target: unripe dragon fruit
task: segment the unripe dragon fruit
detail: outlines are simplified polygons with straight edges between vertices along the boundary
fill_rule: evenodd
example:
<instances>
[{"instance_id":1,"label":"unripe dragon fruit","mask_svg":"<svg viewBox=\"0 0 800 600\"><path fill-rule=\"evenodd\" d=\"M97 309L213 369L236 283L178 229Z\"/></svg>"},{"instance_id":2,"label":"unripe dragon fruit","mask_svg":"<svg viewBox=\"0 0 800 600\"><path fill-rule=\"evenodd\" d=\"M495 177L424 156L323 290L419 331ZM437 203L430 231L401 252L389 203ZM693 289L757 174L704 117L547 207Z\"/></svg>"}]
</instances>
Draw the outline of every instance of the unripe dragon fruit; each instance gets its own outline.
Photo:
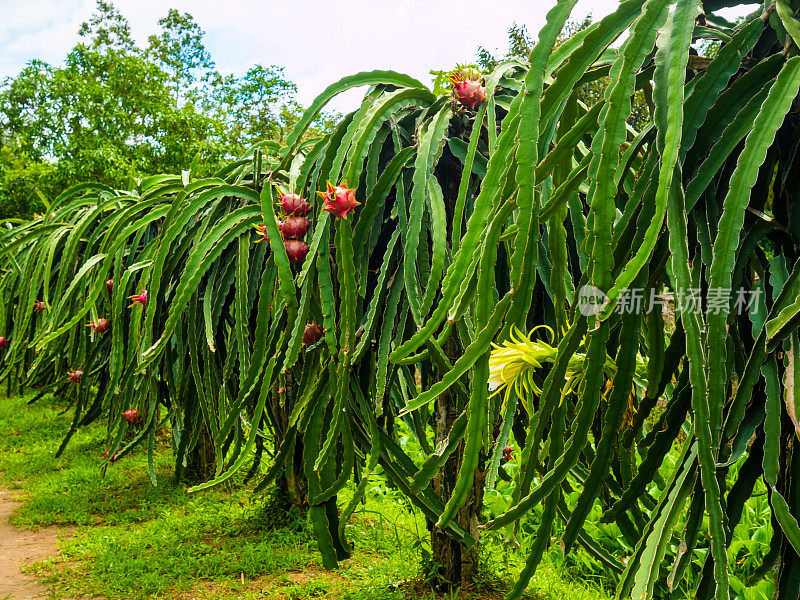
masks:
<instances>
[{"instance_id":1,"label":"unripe dragon fruit","mask_svg":"<svg viewBox=\"0 0 800 600\"><path fill-rule=\"evenodd\" d=\"M455 97L461 105L470 110L474 110L486 101L486 90L478 75L461 71L460 72L451 74L450 79L453 85L454 93Z\"/></svg>"},{"instance_id":2,"label":"unripe dragon fruit","mask_svg":"<svg viewBox=\"0 0 800 600\"><path fill-rule=\"evenodd\" d=\"M3 349L7 347L9 343L8 339L4 336L0 336L0 349Z\"/></svg>"},{"instance_id":3,"label":"unripe dragon fruit","mask_svg":"<svg viewBox=\"0 0 800 600\"><path fill-rule=\"evenodd\" d=\"M34 303L34 309L36 312L42 314L45 310L45 303L41 301L38 301Z\"/></svg>"},{"instance_id":4,"label":"unripe dragon fruit","mask_svg":"<svg viewBox=\"0 0 800 600\"><path fill-rule=\"evenodd\" d=\"M111 278L109 278L105 280L105 282L106 288L110 296L113 292L114 280Z\"/></svg>"},{"instance_id":5,"label":"unripe dragon fruit","mask_svg":"<svg viewBox=\"0 0 800 600\"><path fill-rule=\"evenodd\" d=\"M123 413L123 416L129 425L136 425L140 423L142 419L140 411L137 409L131 407Z\"/></svg>"},{"instance_id":6,"label":"unripe dragon fruit","mask_svg":"<svg viewBox=\"0 0 800 600\"><path fill-rule=\"evenodd\" d=\"M322 337L324 333L323 327L312 322L307 324L305 327L302 340L304 344L310 346L317 343Z\"/></svg>"},{"instance_id":7,"label":"unripe dragon fruit","mask_svg":"<svg viewBox=\"0 0 800 600\"><path fill-rule=\"evenodd\" d=\"M80 384L83 374L83 370L73 370L68 373L68 378L70 383Z\"/></svg>"},{"instance_id":8,"label":"unripe dragon fruit","mask_svg":"<svg viewBox=\"0 0 800 600\"><path fill-rule=\"evenodd\" d=\"M311 206L307 201L297 194L291 193L281 194L280 202L281 208L286 215L290 216L305 217L311 210Z\"/></svg>"},{"instance_id":9,"label":"unripe dragon fruit","mask_svg":"<svg viewBox=\"0 0 800 600\"><path fill-rule=\"evenodd\" d=\"M93 321L86 325L91 328L95 333L101 334L110 329L111 325L110 321L104 318L100 318L95 322Z\"/></svg>"},{"instance_id":10,"label":"unripe dragon fruit","mask_svg":"<svg viewBox=\"0 0 800 600\"><path fill-rule=\"evenodd\" d=\"M309 246L304 242L298 240L288 239L284 243L288 257L291 263L302 263L304 260L309 250Z\"/></svg>"},{"instance_id":11,"label":"unripe dragon fruit","mask_svg":"<svg viewBox=\"0 0 800 600\"><path fill-rule=\"evenodd\" d=\"M327 181L327 192L317 192L324 200L325 204L322 210L330 213L337 217L347 218L347 214L355 209L360 203L356 201L355 194L355 190L349 189L345 185L335 186Z\"/></svg>"},{"instance_id":12,"label":"unripe dragon fruit","mask_svg":"<svg viewBox=\"0 0 800 600\"><path fill-rule=\"evenodd\" d=\"M298 239L304 237L309 229L310 223L309 218L293 216L279 222L279 230L285 239Z\"/></svg>"},{"instance_id":13,"label":"unripe dragon fruit","mask_svg":"<svg viewBox=\"0 0 800 600\"><path fill-rule=\"evenodd\" d=\"M134 306L138 303L144 307L147 302L147 291L143 288L140 294L133 295L128 298L133 301L129 308Z\"/></svg>"}]
</instances>

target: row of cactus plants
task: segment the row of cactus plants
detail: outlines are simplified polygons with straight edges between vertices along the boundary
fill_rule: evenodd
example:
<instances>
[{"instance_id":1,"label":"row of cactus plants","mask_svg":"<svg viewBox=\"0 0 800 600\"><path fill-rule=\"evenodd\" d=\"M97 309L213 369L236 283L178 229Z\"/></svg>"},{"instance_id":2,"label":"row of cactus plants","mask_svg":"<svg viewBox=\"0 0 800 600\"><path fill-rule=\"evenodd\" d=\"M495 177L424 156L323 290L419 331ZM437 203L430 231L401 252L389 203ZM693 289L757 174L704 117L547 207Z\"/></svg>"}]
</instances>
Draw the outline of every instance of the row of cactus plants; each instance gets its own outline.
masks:
<instances>
[{"instance_id":1,"label":"row of cactus plants","mask_svg":"<svg viewBox=\"0 0 800 600\"><path fill-rule=\"evenodd\" d=\"M528 62L510 61L483 75L455 73L453 96L437 97L415 79L391 72L362 73L333 84L314 102L283 146L264 144L210 180L155 176L126 194L94 185L71 189L54 203L47 218L3 232L0 259L2 373L62 394L76 388L73 428L105 415L109 422L109 462L148 441L152 453L156 428L168 423L173 427L178 471L205 434L218 457L215 476L194 489L218 485L242 471L282 482L309 511L325 566L333 567L352 550L342 532L378 466L429 520L435 557L449 581L473 575L480 530L517 527L536 506L543 512L522 573L509 597L520 597L557 532L565 552L578 543L617 576L619 598L670 597L690 578L697 598L747 597L747 586L771 576L776 599L800 595L800 545L796 403L800 301L796 196L800 23L789 0L769 1L735 25L717 13L740 3L728 0L624 0L610 15L561 44L558 37L577 0L560 0L550 12ZM746 583L727 553L734 531L759 479L767 487L774 525L770 548ZM361 85L371 86L361 106L323 138L300 142L309 123L336 93ZM480 498L502 475L506 442L512 435L520 449L511 508L486 520ZM586 532L586 518L595 505L619 528L625 556L616 556ZM634 92L645 91L653 117L639 132L627 124ZM579 86L609 75L604 101L590 108L578 101ZM416 463L397 441L398 421L418 439L426 458ZM654 299L666 289L678 297L673 331ZM579 310L585 288L604 299L595 311ZM352 503L339 508L336 494L352 480L357 488ZM717 42L715 56L697 56L697 40ZM104 334L85 327L86 318L111 322ZM758 300L734 311L739 288ZM84 371L79 385L70 389L66 374L69 369ZM649 301L625 307L634 288ZM135 294L141 306L124 309L124 297ZM489 383L506 386L505 394L490 394ZM135 428L124 414L139 410ZM534 339L522 340L516 331L531 330ZM665 458L677 443L674 467Z\"/></svg>"}]
</instances>

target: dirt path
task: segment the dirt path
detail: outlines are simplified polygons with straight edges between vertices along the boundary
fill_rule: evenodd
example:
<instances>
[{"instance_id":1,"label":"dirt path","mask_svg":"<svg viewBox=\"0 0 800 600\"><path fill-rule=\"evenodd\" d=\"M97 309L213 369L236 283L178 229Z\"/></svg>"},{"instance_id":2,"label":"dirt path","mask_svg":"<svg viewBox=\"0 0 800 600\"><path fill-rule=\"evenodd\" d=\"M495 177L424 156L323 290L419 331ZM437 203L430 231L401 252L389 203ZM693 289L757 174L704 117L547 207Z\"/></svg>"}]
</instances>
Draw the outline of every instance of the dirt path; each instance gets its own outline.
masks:
<instances>
[{"instance_id":1,"label":"dirt path","mask_svg":"<svg viewBox=\"0 0 800 600\"><path fill-rule=\"evenodd\" d=\"M49 597L49 590L47 586L37 583L34 577L24 574L20 570L24 565L41 560L58 553L58 540L67 530L56 527L41 528L37 531L22 530L12 527L9 522L9 517L21 503L12 492L0 489L0 600L23 600Z\"/></svg>"}]
</instances>

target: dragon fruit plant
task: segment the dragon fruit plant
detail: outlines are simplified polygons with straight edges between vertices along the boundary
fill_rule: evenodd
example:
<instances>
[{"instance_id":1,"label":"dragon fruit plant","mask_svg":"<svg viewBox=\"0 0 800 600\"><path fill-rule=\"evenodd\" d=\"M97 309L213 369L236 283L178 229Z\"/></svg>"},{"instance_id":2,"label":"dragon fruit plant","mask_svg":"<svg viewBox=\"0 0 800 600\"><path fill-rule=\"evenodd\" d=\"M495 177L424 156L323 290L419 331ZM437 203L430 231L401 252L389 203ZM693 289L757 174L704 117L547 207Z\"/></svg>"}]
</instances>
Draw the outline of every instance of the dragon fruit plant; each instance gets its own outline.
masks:
<instances>
[{"instance_id":1,"label":"dragon fruit plant","mask_svg":"<svg viewBox=\"0 0 800 600\"><path fill-rule=\"evenodd\" d=\"M16 341L0 357L0 375L63 389L68 366L80 364L98 385L74 386L86 401L74 404L78 425L102 417L128 428L120 407L137 405L145 416L129 446L149 442L163 418L177 428L176 473L203 447L221 459L199 490L227 482L255 457L271 464L248 472L261 489L278 480L310 514L325 567L333 568L353 550L343 532L378 467L428 520L438 579L458 584L475 575L483 532L526 530L525 565L508 596L520 598L554 539L567 553L581 545L622 597L690 597L725 600L750 585L760 596L794 600L800 591L796 572L800 550L797 435L791 375L799 358L800 274L794 174L799 173L797 99L800 86L797 22L787 1L767 2L735 25L715 13L738 3L628 0L571 41L559 39L574 2L558 2L549 13L528 61L508 60L480 77L455 73L452 97L436 95L412 77L382 70L350 76L328 87L281 144L262 142L211 179L181 185L180 178L149 177L127 194L93 186L65 192L57 201L58 223L34 221L0 231L0 329ZM536 369L509 396L489 394L492 348L544 324L531 335L554 350L545 374ZM252 227L309 217L315 193L328 194L332 210L315 210L309 241L284 236L288 256L250 242ZM750 557L735 553L752 495L766 495L773 520L768 541ZM362 105L319 138L307 139L306 130L332 96L355 86L369 86ZM511 506L496 515L483 508L482 494L505 478L511 487ZM652 103L651 121L640 131L630 125L632 94L644 92ZM85 324L88 314L110 314L115 326L91 346ZM580 87L607 78L605 95L590 107L579 100ZM146 285L150 296L147 311L124 311L124 297ZM32 301L38 297L58 298L40 328L33 327ZM665 288L675 297L674 326L667 327L658 300ZM577 354L583 355L581 384L561 392ZM614 535L600 545L587 519L597 514ZM600 311L583 314L579 300L588 292L605 298ZM315 345L303 345L309 322L324 330ZM419 443L420 459L401 444L409 430ZM340 506L338 493L353 479L352 501ZM720 46L713 56L700 56L705 38ZM302 268L292 268L287 247L302 255ZM732 289L754 298L738 305ZM326 182L348 182L342 195ZM518 448L510 470L506 446ZM502 371L492 379L510 381L514 373ZM116 280L109 298L102 282ZM642 373L636 355L648 358Z\"/></svg>"}]
</instances>

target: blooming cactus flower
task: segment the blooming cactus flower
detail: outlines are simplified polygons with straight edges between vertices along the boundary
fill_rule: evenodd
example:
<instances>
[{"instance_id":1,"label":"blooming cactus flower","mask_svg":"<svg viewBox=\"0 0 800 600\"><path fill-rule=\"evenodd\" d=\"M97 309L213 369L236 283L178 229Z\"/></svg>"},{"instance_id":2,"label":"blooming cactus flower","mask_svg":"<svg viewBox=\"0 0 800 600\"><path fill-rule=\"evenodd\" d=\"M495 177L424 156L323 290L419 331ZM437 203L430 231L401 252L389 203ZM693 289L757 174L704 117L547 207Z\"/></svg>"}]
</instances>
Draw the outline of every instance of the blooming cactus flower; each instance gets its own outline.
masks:
<instances>
[{"instance_id":1,"label":"blooming cactus flower","mask_svg":"<svg viewBox=\"0 0 800 600\"><path fill-rule=\"evenodd\" d=\"M101 334L110 329L111 324L109 320L104 318L100 318L95 322L93 321L86 325L91 328L95 333Z\"/></svg>"},{"instance_id":2,"label":"blooming cactus flower","mask_svg":"<svg viewBox=\"0 0 800 600\"><path fill-rule=\"evenodd\" d=\"M309 250L309 246L304 242L298 240L288 239L284 243L288 257L291 263L302 263L304 260Z\"/></svg>"},{"instance_id":3,"label":"blooming cactus flower","mask_svg":"<svg viewBox=\"0 0 800 600\"><path fill-rule=\"evenodd\" d=\"M279 223L279 229L284 238L289 239L299 239L306 235L310 225L309 219L302 217L289 217Z\"/></svg>"},{"instance_id":4,"label":"blooming cactus flower","mask_svg":"<svg viewBox=\"0 0 800 600\"><path fill-rule=\"evenodd\" d=\"M68 373L68 378L70 383L80 384L83 374L83 370L73 370Z\"/></svg>"},{"instance_id":5,"label":"blooming cactus flower","mask_svg":"<svg viewBox=\"0 0 800 600\"><path fill-rule=\"evenodd\" d=\"M34 303L34 309L36 312L42 314L45 310L45 303L41 301L38 301Z\"/></svg>"},{"instance_id":6,"label":"blooming cactus flower","mask_svg":"<svg viewBox=\"0 0 800 600\"><path fill-rule=\"evenodd\" d=\"M307 324L305 327L302 340L304 344L310 346L318 342L322 337L324 333L323 327L312 322Z\"/></svg>"},{"instance_id":7,"label":"blooming cactus flower","mask_svg":"<svg viewBox=\"0 0 800 600\"><path fill-rule=\"evenodd\" d=\"M141 423L142 418L139 410L131 407L123 413L123 416L129 425L135 425Z\"/></svg>"},{"instance_id":8,"label":"blooming cactus flower","mask_svg":"<svg viewBox=\"0 0 800 600\"><path fill-rule=\"evenodd\" d=\"M324 200L325 204L322 210L330 213L337 217L347 218L347 214L355 209L360 203L356 201L355 194L355 190L349 189L345 185L335 186L327 181L327 188L326 192L317 192Z\"/></svg>"},{"instance_id":9,"label":"blooming cactus flower","mask_svg":"<svg viewBox=\"0 0 800 600\"><path fill-rule=\"evenodd\" d=\"M144 307L147 302L147 291L143 288L140 294L133 295L128 298L133 301L129 308L134 306L138 303Z\"/></svg>"},{"instance_id":10,"label":"blooming cactus flower","mask_svg":"<svg viewBox=\"0 0 800 600\"><path fill-rule=\"evenodd\" d=\"M286 215L290 216L305 217L311 210L311 206L307 201L297 194L291 193L281 194L280 201L281 209Z\"/></svg>"},{"instance_id":11,"label":"blooming cactus flower","mask_svg":"<svg viewBox=\"0 0 800 600\"><path fill-rule=\"evenodd\" d=\"M486 90L480 79L476 76L471 74L466 77L459 73L453 73L450 77L453 86L455 97L461 105L468 109L473 110L475 109L486 101Z\"/></svg>"}]
</instances>

